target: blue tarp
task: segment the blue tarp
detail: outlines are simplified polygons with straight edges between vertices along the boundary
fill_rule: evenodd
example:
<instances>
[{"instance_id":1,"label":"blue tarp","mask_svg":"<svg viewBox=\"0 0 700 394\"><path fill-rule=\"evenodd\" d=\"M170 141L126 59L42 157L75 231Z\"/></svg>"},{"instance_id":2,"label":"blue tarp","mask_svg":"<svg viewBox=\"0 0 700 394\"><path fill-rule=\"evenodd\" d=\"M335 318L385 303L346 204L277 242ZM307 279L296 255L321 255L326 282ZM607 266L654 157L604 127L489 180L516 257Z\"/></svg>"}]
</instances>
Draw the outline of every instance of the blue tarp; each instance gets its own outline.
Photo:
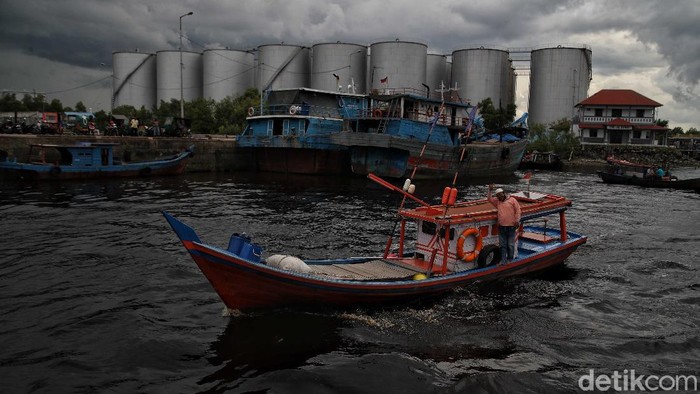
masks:
<instances>
[{"instance_id":1,"label":"blue tarp","mask_svg":"<svg viewBox=\"0 0 700 394\"><path fill-rule=\"evenodd\" d=\"M500 134L486 134L479 138L480 141L484 141L493 140L499 141L502 139L501 138ZM513 142L518 141L521 139L509 133L507 133L503 135L503 142Z\"/></svg>"}]
</instances>

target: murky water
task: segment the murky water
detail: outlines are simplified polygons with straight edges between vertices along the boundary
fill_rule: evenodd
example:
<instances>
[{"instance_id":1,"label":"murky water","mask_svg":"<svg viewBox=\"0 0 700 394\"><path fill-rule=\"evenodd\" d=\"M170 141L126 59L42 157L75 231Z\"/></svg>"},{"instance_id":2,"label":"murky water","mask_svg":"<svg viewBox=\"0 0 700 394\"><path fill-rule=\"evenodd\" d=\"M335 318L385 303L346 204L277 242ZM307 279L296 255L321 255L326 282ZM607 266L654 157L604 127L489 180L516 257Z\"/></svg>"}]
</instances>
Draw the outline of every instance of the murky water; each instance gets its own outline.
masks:
<instances>
[{"instance_id":1,"label":"murky water","mask_svg":"<svg viewBox=\"0 0 700 394\"><path fill-rule=\"evenodd\" d=\"M377 392L577 392L579 378L593 369L597 375L627 370L656 375L696 374L700 355L700 194L671 190L655 190L604 184L593 174L537 172L531 188L565 195L575 202L568 214L570 230L589 235L589 242L570 257L565 267L541 277L517 278L457 291L430 303L381 309L325 310L288 310L233 316L224 315L221 302L159 214L166 209L195 228L205 242L225 246L231 232L246 232L269 250L313 258L380 253L401 197L362 178L345 179L234 174L189 174L182 177L83 183L43 184L0 183L0 217L3 232L0 262L0 375L4 392L118 392ZM417 194L426 199L440 196L444 183L419 183ZM460 187L461 198L482 197L486 192L486 184ZM524 186L511 178L498 181L511 189Z\"/></svg>"}]
</instances>

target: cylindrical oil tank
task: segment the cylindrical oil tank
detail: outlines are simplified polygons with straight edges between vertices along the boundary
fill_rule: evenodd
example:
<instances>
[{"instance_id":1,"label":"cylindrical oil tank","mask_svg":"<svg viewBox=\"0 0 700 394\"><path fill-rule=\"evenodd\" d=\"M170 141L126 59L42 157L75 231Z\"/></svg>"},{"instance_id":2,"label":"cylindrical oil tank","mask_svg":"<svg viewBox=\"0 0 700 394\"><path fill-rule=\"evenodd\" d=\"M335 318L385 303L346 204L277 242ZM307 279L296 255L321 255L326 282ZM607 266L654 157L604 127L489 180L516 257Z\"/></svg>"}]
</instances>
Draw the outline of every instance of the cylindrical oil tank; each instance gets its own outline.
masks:
<instances>
[{"instance_id":1,"label":"cylindrical oil tank","mask_svg":"<svg viewBox=\"0 0 700 394\"><path fill-rule=\"evenodd\" d=\"M157 98L159 103L162 101L169 102L173 99L179 101L181 96L181 88L183 100L186 102L202 97L202 89L203 85L202 72L202 53L187 51L182 51L182 83L181 85L180 64L180 51L174 50L157 51Z\"/></svg>"},{"instance_id":2,"label":"cylindrical oil tank","mask_svg":"<svg viewBox=\"0 0 700 394\"><path fill-rule=\"evenodd\" d=\"M509 74L511 66L509 59L508 52L504 50L480 47L457 50L452 53L452 83L458 85L460 95L464 100L468 100L474 105L490 97L495 108L504 107L513 102L504 93L509 82Z\"/></svg>"},{"instance_id":3,"label":"cylindrical oil tank","mask_svg":"<svg viewBox=\"0 0 700 394\"><path fill-rule=\"evenodd\" d=\"M113 74L113 84L112 109L122 105L130 105L137 108L155 109L157 104L156 93L156 56L152 53L128 52L113 52L112 56Z\"/></svg>"},{"instance_id":4,"label":"cylindrical oil tank","mask_svg":"<svg viewBox=\"0 0 700 394\"><path fill-rule=\"evenodd\" d=\"M378 91L386 89L417 93L425 92L425 88L427 64L427 45L420 43L395 40L395 41L376 42L370 45L370 55L369 86L372 91Z\"/></svg>"},{"instance_id":5,"label":"cylindrical oil tank","mask_svg":"<svg viewBox=\"0 0 700 394\"><path fill-rule=\"evenodd\" d=\"M446 90L450 87L450 83L447 72L447 58L445 55L435 54L427 54L426 71L426 85L428 85L432 93L439 91L443 86Z\"/></svg>"},{"instance_id":6,"label":"cylindrical oil tank","mask_svg":"<svg viewBox=\"0 0 700 394\"><path fill-rule=\"evenodd\" d=\"M345 92L362 94L366 93L367 46L339 42L337 43L320 43L312 46L311 88L320 90L333 91L339 90Z\"/></svg>"},{"instance_id":7,"label":"cylindrical oil tank","mask_svg":"<svg viewBox=\"0 0 700 394\"><path fill-rule=\"evenodd\" d=\"M203 64L203 97L209 99L220 101L230 96L235 97L239 96L249 89L254 87L254 79L255 57L253 53L246 51L223 49L208 49L203 52L202 60Z\"/></svg>"},{"instance_id":8,"label":"cylindrical oil tank","mask_svg":"<svg viewBox=\"0 0 700 394\"><path fill-rule=\"evenodd\" d=\"M531 55L529 101L529 124L537 123L547 125L563 118L571 120L574 115L575 105L587 97L590 81L592 77L592 54L590 48L586 46L574 47L566 47L559 46L532 50Z\"/></svg>"},{"instance_id":9,"label":"cylindrical oil tank","mask_svg":"<svg viewBox=\"0 0 700 394\"><path fill-rule=\"evenodd\" d=\"M511 103L515 104L515 95L516 81L515 70L513 66L512 61L509 59L508 67L503 69L503 77L504 83L502 86L502 91L503 103L509 104Z\"/></svg>"},{"instance_id":10,"label":"cylindrical oil tank","mask_svg":"<svg viewBox=\"0 0 700 394\"><path fill-rule=\"evenodd\" d=\"M274 90L309 87L311 58L309 48L295 45L275 44L258 46L257 69L255 85L260 90Z\"/></svg>"}]
</instances>

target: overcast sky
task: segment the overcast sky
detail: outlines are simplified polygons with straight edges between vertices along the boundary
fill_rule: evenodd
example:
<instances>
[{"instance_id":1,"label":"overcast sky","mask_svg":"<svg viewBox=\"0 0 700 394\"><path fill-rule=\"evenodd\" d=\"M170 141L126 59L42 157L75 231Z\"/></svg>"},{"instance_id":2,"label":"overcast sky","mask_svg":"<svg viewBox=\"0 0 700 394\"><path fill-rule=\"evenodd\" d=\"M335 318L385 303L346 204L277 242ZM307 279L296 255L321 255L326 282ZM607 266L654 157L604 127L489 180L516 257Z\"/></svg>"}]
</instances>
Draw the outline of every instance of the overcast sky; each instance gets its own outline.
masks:
<instances>
[{"instance_id":1,"label":"overcast sky","mask_svg":"<svg viewBox=\"0 0 700 394\"><path fill-rule=\"evenodd\" d=\"M473 2L461 0L286 0L24 0L0 0L0 90L21 90L46 92L49 100L58 97L66 107L80 101L93 110L110 109L112 51L131 51L154 52L178 48L179 16L191 11L195 13L183 19L184 49L198 51L211 48L251 49L263 44L287 43L308 46L318 43L339 41L366 45L385 40L417 41L427 44L430 52L449 55L455 50L484 45L503 49L568 44L587 44L592 48L593 74L589 96L602 89L632 89L662 104L656 117L669 120L669 127L700 128L700 87L700 0L502 0ZM518 77L518 114L527 110L527 77Z\"/></svg>"}]
</instances>

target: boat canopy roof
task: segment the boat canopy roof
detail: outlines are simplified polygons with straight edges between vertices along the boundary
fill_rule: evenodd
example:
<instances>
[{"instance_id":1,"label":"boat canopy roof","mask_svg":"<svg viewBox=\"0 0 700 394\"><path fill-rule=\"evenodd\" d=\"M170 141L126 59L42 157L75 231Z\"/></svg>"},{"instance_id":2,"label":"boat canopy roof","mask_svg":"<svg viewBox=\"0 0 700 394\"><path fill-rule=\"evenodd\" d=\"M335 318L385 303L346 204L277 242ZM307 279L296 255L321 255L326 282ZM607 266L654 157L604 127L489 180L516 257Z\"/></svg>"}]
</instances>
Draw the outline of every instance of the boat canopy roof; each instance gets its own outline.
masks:
<instances>
[{"instance_id":1,"label":"boat canopy roof","mask_svg":"<svg viewBox=\"0 0 700 394\"><path fill-rule=\"evenodd\" d=\"M496 208L486 199L465 202L459 202L451 206L440 205L424 206L412 209L401 210L400 215L405 218L427 221L443 225L447 224L451 225L488 220L495 220L497 213ZM534 192L522 192L510 194L520 203L523 218L530 218L544 216L565 210L572 205L571 201L563 196Z\"/></svg>"}]
</instances>

